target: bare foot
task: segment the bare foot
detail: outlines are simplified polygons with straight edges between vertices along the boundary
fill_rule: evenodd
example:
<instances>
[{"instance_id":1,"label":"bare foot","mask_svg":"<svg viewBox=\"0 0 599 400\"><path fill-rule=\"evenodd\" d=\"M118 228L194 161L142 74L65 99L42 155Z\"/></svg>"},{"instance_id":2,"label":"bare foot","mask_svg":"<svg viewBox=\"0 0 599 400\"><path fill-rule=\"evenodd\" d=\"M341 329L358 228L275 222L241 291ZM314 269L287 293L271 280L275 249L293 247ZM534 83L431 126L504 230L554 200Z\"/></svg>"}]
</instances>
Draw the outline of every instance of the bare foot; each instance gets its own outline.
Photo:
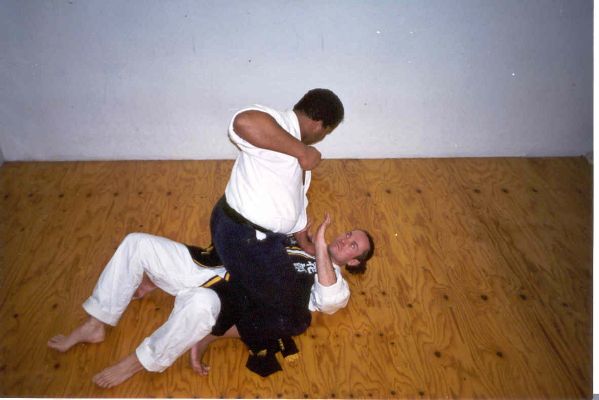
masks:
<instances>
[{"instance_id":1,"label":"bare foot","mask_svg":"<svg viewBox=\"0 0 599 400\"><path fill-rule=\"evenodd\" d=\"M212 335L208 335L203 339L195 344L191 349L190 354L190 362L193 370L200 375L206 376L209 372L210 368L207 364L202 363L202 358L208 347L211 342L218 338Z\"/></svg>"},{"instance_id":2,"label":"bare foot","mask_svg":"<svg viewBox=\"0 0 599 400\"><path fill-rule=\"evenodd\" d=\"M206 376L209 372L210 368L207 364L202 363L202 359L208 347L211 343L217 339L222 338L239 338L239 333L236 326L234 325L225 332L223 336L208 335L194 345L190 350L190 362L193 370L200 375Z\"/></svg>"},{"instance_id":3,"label":"bare foot","mask_svg":"<svg viewBox=\"0 0 599 400\"><path fill-rule=\"evenodd\" d=\"M131 299L135 300L143 298L144 296L157 288L157 287L148 277L144 272L143 277L143 278L139 286Z\"/></svg>"},{"instance_id":4,"label":"bare foot","mask_svg":"<svg viewBox=\"0 0 599 400\"><path fill-rule=\"evenodd\" d=\"M210 368L210 366L201 362L200 363L192 365L193 370L200 375L205 376L207 376L209 372Z\"/></svg>"},{"instance_id":5,"label":"bare foot","mask_svg":"<svg viewBox=\"0 0 599 400\"><path fill-rule=\"evenodd\" d=\"M104 323L92 317L91 316L88 320L78 327L68 336L58 335L50 339L47 343L49 347L62 352L67 352L73 345L80 343L98 343L103 341L105 337L105 328Z\"/></svg>"},{"instance_id":6,"label":"bare foot","mask_svg":"<svg viewBox=\"0 0 599 400\"><path fill-rule=\"evenodd\" d=\"M123 359L116 364L103 370L103 371L94 376L92 380L95 384L103 388L110 388L120 384L131 377L136 373L144 369L134 352L132 354Z\"/></svg>"}]
</instances>

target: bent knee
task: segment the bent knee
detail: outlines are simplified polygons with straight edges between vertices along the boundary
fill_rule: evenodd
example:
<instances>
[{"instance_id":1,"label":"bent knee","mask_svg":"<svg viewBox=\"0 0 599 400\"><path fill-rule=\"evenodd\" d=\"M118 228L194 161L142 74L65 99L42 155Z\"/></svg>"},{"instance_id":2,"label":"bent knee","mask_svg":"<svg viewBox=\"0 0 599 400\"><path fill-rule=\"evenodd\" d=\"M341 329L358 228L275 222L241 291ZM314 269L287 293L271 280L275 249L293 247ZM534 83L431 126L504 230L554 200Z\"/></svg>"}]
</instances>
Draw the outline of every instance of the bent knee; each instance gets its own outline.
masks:
<instances>
[{"instance_id":1,"label":"bent knee","mask_svg":"<svg viewBox=\"0 0 599 400\"><path fill-rule=\"evenodd\" d=\"M149 246L154 247L154 244L158 243L165 238L163 238L151 234L140 232L133 232L126 235L121 244L121 245L135 248L140 245L145 246Z\"/></svg>"},{"instance_id":2,"label":"bent knee","mask_svg":"<svg viewBox=\"0 0 599 400\"><path fill-rule=\"evenodd\" d=\"M215 291L207 288L198 287L196 288L191 288L183 295L186 305L194 307L199 312L204 312L215 317L220 313L221 307L221 301Z\"/></svg>"},{"instance_id":3,"label":"bent knee","mask_svg":"<svg viewBox=\"0 0 599 400\"><path fill-rule=\"evenodd\" d=\"M123 240L123 243L135 243L152 237L153 236L146 233L140 232L133 232L128 234L127 234Z\"/></svg>"}]
</instances>

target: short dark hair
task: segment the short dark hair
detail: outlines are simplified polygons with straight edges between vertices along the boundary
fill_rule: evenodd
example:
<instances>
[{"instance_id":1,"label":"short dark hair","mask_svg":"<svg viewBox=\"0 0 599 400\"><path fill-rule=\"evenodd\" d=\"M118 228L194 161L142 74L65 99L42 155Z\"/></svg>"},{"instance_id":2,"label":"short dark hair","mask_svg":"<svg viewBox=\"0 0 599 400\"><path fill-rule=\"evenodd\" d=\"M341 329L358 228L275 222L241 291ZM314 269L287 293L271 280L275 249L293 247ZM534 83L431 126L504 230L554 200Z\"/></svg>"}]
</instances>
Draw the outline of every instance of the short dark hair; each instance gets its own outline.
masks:
<instances>
[{"instance_id":1,"label":"short dark hair","mask_svg":"<svg viewBox=\"0 0 599 400\"><path fill-rule=\"evenodd\" d=\"M361 262L354 266L346 265L346 269L349 273L356 274L362 274L366 272L367 266L367 261L374 255L375 247L374 241L370 233L364 230L360 230L365 233L368 239L369 243L369 250L364 252L356 258Z\"/></svg>"},{"instance_id":2,"label":"short dark hair","mask_svg":"<svg viewBox=\"0 0 599 400\"><path fill-rule=\"evenodd\" d=\"M311 119L315 121L322 121L323 128L335 127L341 123L344 117L344 110L343 105L337 95L330 90L318 88L307 92L293 108L294 111L300 111L306 114Z\"/></svg>"}]
</instances>

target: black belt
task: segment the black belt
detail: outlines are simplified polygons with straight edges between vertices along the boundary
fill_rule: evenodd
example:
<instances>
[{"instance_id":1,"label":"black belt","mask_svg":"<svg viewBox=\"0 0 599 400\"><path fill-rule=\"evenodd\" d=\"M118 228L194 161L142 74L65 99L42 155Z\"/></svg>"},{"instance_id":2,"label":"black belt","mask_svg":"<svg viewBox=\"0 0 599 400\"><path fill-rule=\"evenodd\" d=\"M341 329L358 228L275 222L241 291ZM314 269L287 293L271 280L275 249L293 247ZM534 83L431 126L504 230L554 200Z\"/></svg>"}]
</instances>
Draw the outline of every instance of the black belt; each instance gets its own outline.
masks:
<instances>
[{"instance_id":1,"label":"black belt","mask_svg":"<svg viewBox=\"0 0 599 400\"><path fill-rule=\"evenodd\" d=\"M227 202L225 196L223 196L220 201L222 208L226 215L230 217L234 221L239 224L246 225L266 234L273 233L273 232L254 223L248 220L230 206Z\"/></svg>"}]
</instances>

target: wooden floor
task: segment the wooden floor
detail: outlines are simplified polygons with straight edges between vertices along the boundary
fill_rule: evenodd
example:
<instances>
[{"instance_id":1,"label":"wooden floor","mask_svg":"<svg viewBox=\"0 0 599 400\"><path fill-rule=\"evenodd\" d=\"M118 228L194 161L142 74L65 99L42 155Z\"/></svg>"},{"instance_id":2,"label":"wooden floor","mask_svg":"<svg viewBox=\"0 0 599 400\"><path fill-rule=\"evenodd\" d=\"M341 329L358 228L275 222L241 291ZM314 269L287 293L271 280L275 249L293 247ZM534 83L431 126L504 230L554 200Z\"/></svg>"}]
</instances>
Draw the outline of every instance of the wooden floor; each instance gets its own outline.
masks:
<instances>
[{"instance_id":1,"label":"wooden floor","mask_svg":"<svg viewBox=\"0 0 599 400\"><path fill-rule=\"evenodd\" d=\"M592 222L592 167L582 158L553 159L327 160L314 172L309 213L318 220L326 210L332 212L334 233L359 225L373 232L378 250L365 276L348 278L353 293L348 307L333 316L316 315L308 332L298 338L302 356L295 364L284 363L284 371L263 380L245 369L246 352L240 342L228 339L215 343L205 357L212 367L209 377L195 376L185 355L163 374L141 372L116 389L104 390L94 387L91 376L129 353L168 317L173 301L167 294L154 292L148 298L132 303L118 327L110 329L104 344L80 345L64 355L46 348L46 341L55 334L68 332L86 318L81 306L115 248L128 232L143 231L190 243L209 244L208 220L212 206L222 194L233 162L225 161L144 162L5 163L0 169L0 397L175 397L320 398L589 398L591 394Z\"/></svg>"}]
</instances>

